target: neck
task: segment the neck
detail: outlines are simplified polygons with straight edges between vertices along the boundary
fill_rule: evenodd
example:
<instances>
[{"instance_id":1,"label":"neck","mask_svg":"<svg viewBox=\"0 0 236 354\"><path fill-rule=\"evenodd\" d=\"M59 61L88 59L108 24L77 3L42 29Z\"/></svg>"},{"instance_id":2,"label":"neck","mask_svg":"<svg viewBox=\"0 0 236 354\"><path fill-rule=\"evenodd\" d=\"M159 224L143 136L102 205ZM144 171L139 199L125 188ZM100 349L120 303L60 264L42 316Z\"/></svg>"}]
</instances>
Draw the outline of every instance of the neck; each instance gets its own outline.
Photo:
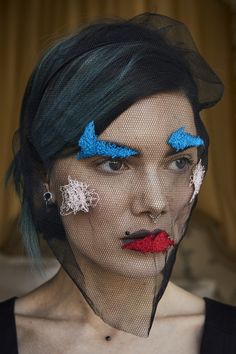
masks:
<instances>
[{"instance_id":1,"label":"neck","mask_svg":"<svg viewBox=\"0 0 236 354\"><path fill-rule=\"evenodd\" d=\"M49 281L41 286L41 292L48 294L48 298L53 299L50 303L50 308L47 310L52 313L54 317L60 317L63 313L63 316L67 315L69 319L84 320L85 317L88 323L92 323L97 316L95 315L82 294L63 268L60 268L57 274ZM169 282L157 308L158 318L167 317L173 312L173 298L172 294L178 289L172 282ZM124 299L128 300L131 296L130 291L131 283L130 279L125 279L118 276L110 275L111 280L106 276L106 283L109 283L109 290L117 291L121 294L120 301L124 305ZM144 306L139 310L143 311L147 302L144 295L150 286L149 282L134 280L132 286L132 303L135 304L143 302ZM105 290L102 283L99 283L95 289L97 297L102 293L107 292L107 286ZM92 272L93 276L86 280L89 288L89 282L92 281L96 274ZM104 306L107 306L105 295L103 299L99 300L104 302ZM127 284L123 284L125 280ZM136 314L138 309L136 308Z\"/></svg>"}]
</instances>

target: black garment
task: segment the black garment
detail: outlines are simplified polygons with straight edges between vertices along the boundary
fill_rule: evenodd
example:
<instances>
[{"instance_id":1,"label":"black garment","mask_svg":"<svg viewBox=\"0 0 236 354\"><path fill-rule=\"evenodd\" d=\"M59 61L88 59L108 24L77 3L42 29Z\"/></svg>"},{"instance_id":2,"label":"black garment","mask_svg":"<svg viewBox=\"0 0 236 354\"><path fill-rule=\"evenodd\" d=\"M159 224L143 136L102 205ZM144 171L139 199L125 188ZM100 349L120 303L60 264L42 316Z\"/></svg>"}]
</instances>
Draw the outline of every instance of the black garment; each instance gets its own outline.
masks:
<instances>
[{"instance_id":1,"label":"black garment","mask_svg":"<svg viewBox=\"0 0 236 354\"><path fill-rule=\"evenodd\" d=\"M206 315L202 338L200 354L236 354L236 307L229 305L204 297L206 308ZM14 308L15 298L12 298L1 303L0 304L0 354L18 354L17 345L16 330L14 312Z\"/></svg>"},{"instance_id":2,"label":"black garment","mask_svg":"<svg viewBox=\"0 0 236 354\"><path fill-rule=\"evenodd\" d=\"M14 305L16 297L10 299L0 303L0 353L3 354L18 354L17 343L16 330L14 312Z\"/></svg>"},{"instance_id":3,"label":"black garment","mask_svg":"<svg viewBox=\"0 0 236 354\"><path fill-rule=\"evenodd\" d=\"M227 305L211 299L204 297L206 305L206 315L202 338L200 354L236 354L236 306Z\"/></svg>"}]
</instances>

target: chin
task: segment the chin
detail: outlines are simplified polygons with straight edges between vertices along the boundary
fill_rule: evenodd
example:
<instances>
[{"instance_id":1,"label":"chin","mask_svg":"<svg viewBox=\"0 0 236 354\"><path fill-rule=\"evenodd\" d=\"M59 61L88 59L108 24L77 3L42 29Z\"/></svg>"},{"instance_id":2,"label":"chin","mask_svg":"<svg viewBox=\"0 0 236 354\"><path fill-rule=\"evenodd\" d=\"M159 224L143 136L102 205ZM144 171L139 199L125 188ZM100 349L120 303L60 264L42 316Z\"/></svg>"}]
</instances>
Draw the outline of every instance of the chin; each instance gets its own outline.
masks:
<instances>
[{"instance_id":1,"label":"chin","mask_svg":"<svg viewBox=\"0 0 236 354\"><path fill-rule=\"evenodd\" d=\"M156 277L161 274L165 266L166 254L160 253L149 253L145 254L138 252L127 250L121 250L126 253L121 256L114 256L113 260L110 259L102 263L97 263L97 267L101 269L102 272L108 273L112 276L135 278L143 278L152 277Z\"/></svg>"}]
</instances>

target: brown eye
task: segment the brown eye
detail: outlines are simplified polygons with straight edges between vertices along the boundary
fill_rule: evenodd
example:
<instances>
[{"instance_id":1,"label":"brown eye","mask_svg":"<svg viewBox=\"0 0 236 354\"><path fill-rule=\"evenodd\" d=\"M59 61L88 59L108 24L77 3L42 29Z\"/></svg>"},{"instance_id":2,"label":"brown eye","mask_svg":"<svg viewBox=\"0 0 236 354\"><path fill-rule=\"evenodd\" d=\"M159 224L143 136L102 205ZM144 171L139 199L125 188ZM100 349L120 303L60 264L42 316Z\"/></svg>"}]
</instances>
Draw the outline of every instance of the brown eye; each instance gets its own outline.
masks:
<instances>
[{"instance_id":1,"label":"brown eye","mask_svg":"<svg viewBox=\"0 0 236 354\"><path fill-rule=\"evenodd\" d=\"M125 166L125 159L121 159L117 158L115 159L111 159L103 161L98 164L100 170L107 172L113 172L118 171L116 172L123 171L124 169L128 169Z\"/></svg>"}]
</instances>

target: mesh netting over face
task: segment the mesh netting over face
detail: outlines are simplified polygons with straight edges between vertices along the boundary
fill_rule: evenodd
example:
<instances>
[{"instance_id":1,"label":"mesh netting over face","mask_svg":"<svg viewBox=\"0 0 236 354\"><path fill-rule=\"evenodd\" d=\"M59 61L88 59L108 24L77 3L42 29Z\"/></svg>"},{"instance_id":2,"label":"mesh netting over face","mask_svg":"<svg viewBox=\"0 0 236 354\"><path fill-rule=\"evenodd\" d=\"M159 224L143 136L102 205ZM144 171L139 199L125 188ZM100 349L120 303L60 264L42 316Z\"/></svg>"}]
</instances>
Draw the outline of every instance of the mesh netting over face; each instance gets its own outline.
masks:
<instances>
[{"instance_id":1,"label":"mesh netting over face","mask_svg":"<svg viewBox=\"0 0 236 354\"><path fill-rule=\"evenodd\" d=\"M190 183L193 176L193 171L199 161L198 147L190 147L185 150L177 151L167 143L172 134L182 127L193 136L198 136L192 109L188 100L182 93L162 93L136 102L118 117L99 135L98 139L140 151L137 155L124 158L113 158L106 156L94 156L78 160L75 155L56 161L50 177L50 189L55 196L55 202L59 208L66 202L65 195L61 192L73 181L86 183L89 190L96 192L99 198L95 205L88 208L88 212L82 211L61 216L67 237L63 239L50 238L48 241L53 251L67 272L77 285L94 311L107 323L116 328L141 336L147 336L153 322L157 305L168 282L178 246L184 234L194 201L190 202L194 192L194 185ZM169 240L175 242L164 251L158 252L127 249L123 247L135 239L122 240L127 231L131 233L143 229L151 231L155 229L166 231ZM155 225L150 215L157 217Z\"/></svg>"},{"instance_id":2,"label":"mesh netting over face","mask_svg":"<svg viewBox=\"0 0 236 354\"><path fill-rule=\"evenodd\" d=\"M16 151L10 172L14 178L16 189L22 202L21 231L31 253L37 256L37 238L42 235L47 241L59 262L77 286L95 313L113 327L140 336L147 336L155 318L157 305L168 283L179 245L185 233L207 165L208 137L199 115L200 111L217 103L223 94L223 85L219 78L200 55L187 28L182 23L162 15L145 13L128 20L111 19L99 22L83 28L76 34L55 44L40 60L28 83L22 106L20 126L15 142ZM44 185L48 183L53 200L44 200Z\"/></svg>"}]
</instances>

